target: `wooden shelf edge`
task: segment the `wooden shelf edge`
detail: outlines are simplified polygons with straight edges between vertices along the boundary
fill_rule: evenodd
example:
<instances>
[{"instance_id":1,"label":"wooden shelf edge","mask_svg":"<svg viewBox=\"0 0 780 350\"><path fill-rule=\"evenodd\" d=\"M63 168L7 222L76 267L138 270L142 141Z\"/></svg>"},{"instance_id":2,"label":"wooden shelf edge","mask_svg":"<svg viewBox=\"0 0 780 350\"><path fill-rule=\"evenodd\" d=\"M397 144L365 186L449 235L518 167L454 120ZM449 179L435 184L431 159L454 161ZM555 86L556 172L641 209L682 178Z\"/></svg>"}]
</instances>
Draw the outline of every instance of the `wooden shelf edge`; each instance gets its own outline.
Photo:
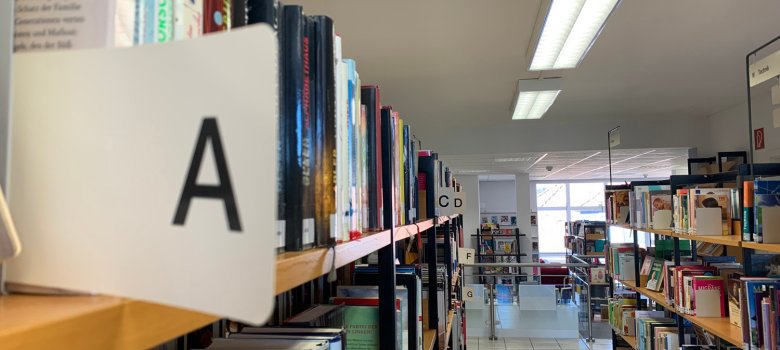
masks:
<instances>
[{"instance_id":1,"label":"wooden shelf edge","mask_svg":"<svg viewBox=\"0 0 780 350\"><path fill-rule=\"evenodd\" d=\"M637 349L637 341L636 337L632 336L625 335L621 335L617 334L626 341L633 349Z\"/></svg>"},{"instance_id":2,"label":"wooden shelf edge","mask_svg":"<svg viewBox=\"0 0 780 350\"><path fill-rule=\"evenodd\" d=\"M47 348L54 344L68 344L68 348L91 349L126 349L149 348L215 321L217 317L187 310L150 303L107 296L43 296L13 295L0 297L0 312L3 316L0 322L0 341L5 349Z\"/></svg>"},{"instance_id":3,"label":"wooden shelf edge","mask_svg":"<svg viewBox=\"0 0 780 350\"><path fill-rule=\"evenodd\" d=\"M304 283L329 273L333 262L332 250L327 248L316 248L298 252L291 252L281 253L276 259L276 294L280 294ZM336 256L335 267L339 268L370 254L389 244L391 235L390 230L385 230L363 236L359 239L335 245ZM395 241L405 239L413 236L420 232L430 229L433 225L433 218L413 224L395 227ZM450 217L440 217L440 222L445 222L451 219Z\"/></svg>"},{"instance_id":4,"label":"wooden shelf edge","mask_svg":"<svg viewBox=\"0 0 780 350\"><path fill-rule=\"evenodd\" d=\"M742 332L740 328L730 324L728 317L720 318L702 318L678 312L674 307L670 305L665 301L662 293L648 290L642 287L637 287L634 283L626 281L619 281L624 285L651 299L668 310L679 315L709 332L726 341L735 345L740 345L742 342Z\"/></svg>"},{"instance_id":5,"label":"wooden shelf edge","mask_svg":"<svg viewBox=\"0 0 780 350\"><path fill-rule=\"evenodd\" d=\"M423 332L423 349L426 350L433 350L436 336L436 330L430 329L424 329Z\"/></svg>"},{"instance_id":6,"label":"wooden shelf edge","mask_svg":"<svg viewBox=\"0 0 780 350\"><path fill-rule=\"evenodd\" d=\"M445 334L445 348L449 348L449 341L453 325L454 317L454 310L449 310L448 312L446 329Z\"/></svg>"},{"instance_id":7,"label":"wooden shelf edge","mask_svg":"<svg viewBox=\"0 0 780 350\"><path fill-rule=\"evenodd\" d=\"M751 249L758 250L773 252L780 253L780 244L757 243L755 242L742 242L742 247Z\"/></svg>"}]
</instances>

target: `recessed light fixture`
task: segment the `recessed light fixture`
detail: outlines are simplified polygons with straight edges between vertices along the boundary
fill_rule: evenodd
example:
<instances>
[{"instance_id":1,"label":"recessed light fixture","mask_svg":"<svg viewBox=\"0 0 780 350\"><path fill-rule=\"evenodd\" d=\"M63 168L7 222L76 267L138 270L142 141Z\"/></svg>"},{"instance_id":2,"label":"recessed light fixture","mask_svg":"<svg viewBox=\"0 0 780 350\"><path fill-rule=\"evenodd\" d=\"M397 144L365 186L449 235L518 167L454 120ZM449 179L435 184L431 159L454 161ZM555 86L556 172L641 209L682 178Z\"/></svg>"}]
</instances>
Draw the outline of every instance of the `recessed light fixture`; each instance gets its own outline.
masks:
<instances>
[{"instance_id":1,"label":"recessed light fixture","mask_svg":"<svg viewBox=\"0 0 780 350\"><path fill-rule=\"evenodd\" d=\"M529 161L534 158L532 157L520 157L516 158L497 158L493 160L496 162L525 162Z\"/></svg>"},{"instance_id":2,"label":"recessed light fixture","mask_svg":"<svg viewBox=\"0 0 780 350\"><path fill-rule=\"evenodd\" d=\"M540 119L548 110L562 90L562 79L558 78L548 78L546 79L523 79L519 80L512 119L518 120L527 119Z\"/></svg>"},{"instance_id":3,"label":"recessed light fixture","mask_svg":"<svg viewBox=\"0 0 780 350\"><path fill-rule=\"evenodd\" d=\"M539 39L529 70L534 71L575 68L579 64L602 30L606 21L620 0L552 0L551 4L543 25Z\"/></svg>"}]
</instances>

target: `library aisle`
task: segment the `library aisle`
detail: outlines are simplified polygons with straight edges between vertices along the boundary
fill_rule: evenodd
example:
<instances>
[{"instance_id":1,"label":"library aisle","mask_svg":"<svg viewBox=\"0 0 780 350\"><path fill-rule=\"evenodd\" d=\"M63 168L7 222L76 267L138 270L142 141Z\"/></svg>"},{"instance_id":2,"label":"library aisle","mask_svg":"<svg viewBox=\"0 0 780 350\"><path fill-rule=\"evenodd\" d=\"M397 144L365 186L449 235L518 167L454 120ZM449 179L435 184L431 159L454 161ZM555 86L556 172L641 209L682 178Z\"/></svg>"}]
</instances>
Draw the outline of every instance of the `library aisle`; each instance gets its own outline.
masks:
<instances>
[{"instance_id":1,"label":"library aisle","mask_svg":"<svg viewBox=\"0 0 780 350\"><path fill-rule=\"evenodd\" d=\"M722 1L700 0L493 0L489 1L281 0L0 0L0 350L52 349L125 350L780 350L780 20L780 0Z\"/></svg>"}]
</instances>

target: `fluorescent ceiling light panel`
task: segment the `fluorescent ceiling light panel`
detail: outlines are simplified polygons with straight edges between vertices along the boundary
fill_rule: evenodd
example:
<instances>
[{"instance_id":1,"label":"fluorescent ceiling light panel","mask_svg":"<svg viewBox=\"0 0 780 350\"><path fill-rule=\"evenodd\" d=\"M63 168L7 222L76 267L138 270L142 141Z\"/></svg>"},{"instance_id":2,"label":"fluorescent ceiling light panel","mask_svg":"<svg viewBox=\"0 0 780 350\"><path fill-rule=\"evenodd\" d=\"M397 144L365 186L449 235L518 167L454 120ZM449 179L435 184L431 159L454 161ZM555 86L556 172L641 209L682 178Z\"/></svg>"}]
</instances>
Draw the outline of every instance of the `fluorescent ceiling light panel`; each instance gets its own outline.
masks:
<instances>
[{"instance_id":1,"label":"fluorescent ceiling light panel","mask_svg":"<svg viewBox=\"0 0 780 350\"><path fill-rule=\"evenodd\" d=\"M561 78L548 78L546 79L522 79L518 81L517 95L514 108L512 119L518 120L527 119L540 119L548 110L562 90L563 83Z\"/></svg>"},{"instance_id":2,"label":"fluorescent ceiling light panel","mask_svg":"<svg viewBox=\"0 0 780 350\"><path fill-rule=\"evenodd\" d=\"M529 70L534 71L575 68L579 64L602 30L607 19L620 0L553 0L543 26L539 40Z\"/></svg>"}]
</instances>

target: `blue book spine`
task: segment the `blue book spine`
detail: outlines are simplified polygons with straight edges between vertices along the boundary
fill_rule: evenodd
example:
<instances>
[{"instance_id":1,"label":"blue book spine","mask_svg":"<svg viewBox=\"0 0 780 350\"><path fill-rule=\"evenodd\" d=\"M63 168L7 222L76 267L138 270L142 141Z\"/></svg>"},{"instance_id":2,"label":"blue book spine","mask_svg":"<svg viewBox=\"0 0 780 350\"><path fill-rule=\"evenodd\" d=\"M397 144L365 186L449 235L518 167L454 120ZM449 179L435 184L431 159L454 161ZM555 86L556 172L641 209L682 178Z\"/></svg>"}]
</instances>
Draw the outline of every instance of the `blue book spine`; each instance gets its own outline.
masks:
<instances>
[{"instance_id":1,"label":"blue book spine","mask_svg":"<svg viewBox=\"0 0 780 350\"><path fill-rule=\"evenodd\" d=\"M155 0L144 0L143 9L144 13L143 28L143 43L155 43L155 38L156 18L155 11L156 7Z\"/></svg>"}]
</instances>

